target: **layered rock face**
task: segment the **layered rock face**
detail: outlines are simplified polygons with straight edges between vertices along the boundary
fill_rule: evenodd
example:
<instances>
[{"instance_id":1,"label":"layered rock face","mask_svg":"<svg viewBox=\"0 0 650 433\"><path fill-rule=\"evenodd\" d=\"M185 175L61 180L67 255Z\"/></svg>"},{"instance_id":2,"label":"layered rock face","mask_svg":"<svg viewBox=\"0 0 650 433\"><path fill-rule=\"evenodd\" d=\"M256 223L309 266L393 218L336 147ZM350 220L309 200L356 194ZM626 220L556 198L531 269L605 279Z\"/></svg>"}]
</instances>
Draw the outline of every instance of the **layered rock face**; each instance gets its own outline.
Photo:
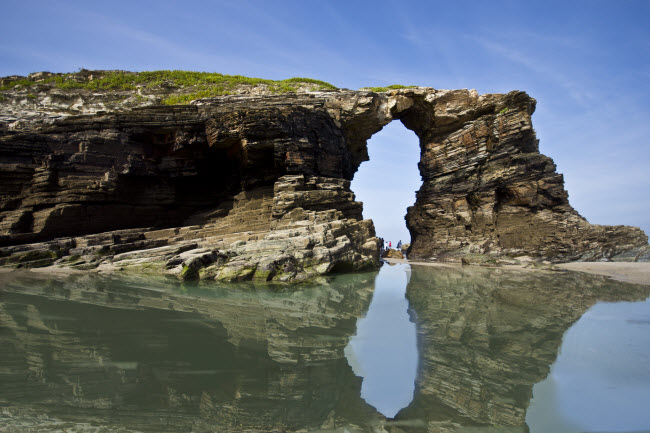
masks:
<instances>
[{"instance_id":1,"label":"layered rock face","mask_svg":"<svg viewBox=\"0 0 650 433\"><path fill-rule=\"evenodd\" d=\"M297 281L328 272L374 268L378 265L379 244L371 221L362 219L362 204L355 201L349 184L360 163L368 159L366 140L395 118L420 137L422 187L406 218L412 238L409 258L455 260L469 254L525 256L556 261L623 258L631 261L647 255L647 236L637 228L591 226L570 207L562 180L550 158L540 155L531 122L535 101L522 92L499 95L478 95L475 91L416 88L380 93L353 91L311 92L263 96L241 95L199 100L187 105L97 110L97 101L110 95L80 93L71 103L39 97L38 116L32 102L24 103L15 92L3 103L0 130L0 262L5 265L38 266L56 263L86 268L127 269L222 280Z\"/></svg>"},{"instance_id":2,"label":"layered rock face","mask_svg":"<svg viewBox=\"0 0 650 433\"><path fill-rule=\"evenodd\" d=\"M45 265L61 258L78 267L105 266L176 274L184 278L214 278L221 280L295 281L334 271L376 268L379 248L371 220L361 220L362 204L355 201L349 186L355 167L339 123L322 108L323 100L315 95L291 95L280 97L233 97L200 105L146 108L112 115L71 117L49 124L35 126L33 131L8 132L1 138L3 159L2 245L5 264Z\"/></svg>"},{"instance_id":3,"label":"layered rock face","mask_svg":"<svg viewBox=\"0 0 650 433\"><path fill-rule=\"evenodd\" d=\"M456 92L436 100L430 109L432 120L424 132L419 130L422 152L420 167L423 184L417 195L416 204L408 210L407 223L413 239L409 258L453 258L467 253L516 256L526 255L556 261L617 259L635 260L648 255L647 237L640 229L631 227L591 225L570 206L562 175L557 173L553 161L540 153L531 120L536 101L520 91L505 95L479 95L469 92Z\"/></svg>"}]
</instances>

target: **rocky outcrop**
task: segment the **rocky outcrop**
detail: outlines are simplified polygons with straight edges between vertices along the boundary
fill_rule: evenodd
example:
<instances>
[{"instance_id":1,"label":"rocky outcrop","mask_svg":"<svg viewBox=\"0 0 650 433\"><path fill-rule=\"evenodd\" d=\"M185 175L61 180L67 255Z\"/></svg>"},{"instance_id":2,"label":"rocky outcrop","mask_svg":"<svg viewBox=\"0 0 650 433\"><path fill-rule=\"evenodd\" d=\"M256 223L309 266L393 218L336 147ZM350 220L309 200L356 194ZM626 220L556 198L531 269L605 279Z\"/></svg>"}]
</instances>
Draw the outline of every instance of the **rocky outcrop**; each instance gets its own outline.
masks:
<instances>
[{"instance_id":1,"label":"rocky outcrop","mask_svg":"<svg viewBox=\"0 0 650 433\"><path fill-rule=\"evenodd\" d=\"M205 104L177 107L160 106L109 115L71 117L35 127L36 132L8 132L1 139L4 152L3 186L14 192L5 196L1 223L4 264L35 266L56 262L83 268L92 267L171 273L184 279L211 278L222 280L298 281L329 272L377 268L379 247L372 222L361 218L361 204L355 201L349 187L354 167L343 135L335 119L322 109L322 97L307 94L276 97L234 97Z\"/></svg>"},{"instance_id":2,"label":"rocky outcrop","mask_svg":"<svg viewBox=\"0 0 650 433\"><path fill-rule=\"evenodd\" d=\"M388 249L382 253L382 258L399 259L404 259L404 256L401 251L400 251L396 249Z\"/></svg>"},{"instance_id":3,"label":"rocky outcrop","mask_svg":"<svg viewBox=\"0 0 650 433\"><path fill-rule=\"evenodd\" d=\"M494 255L529 256L557 261L586 260L606 260L626 257L634 261L647 252L647 236L640 230L632 227L591 225L570 206L561 175L557 173L553 161L540 153L531 121L536 101L520 91L501 96L466 93L441 100L433 109L436 120L421 138L422 156L420 168L424 183L417 194L416 204L408 210L407 221L413 239L409 258L452 258L473 253Z\"/></svg>"},{"instance_id":4,"label":"rocky outcrop","mask_svg":"<svg viewBox=\"0 0 650 433\"><path fill-rule=\"evenodd\" d=\"M412 240L408 254L411 259L457 260L468 254L523 256L554 261L634 259L648 255L647 236L637 228L592 226L570 207L562 180L551 159L540 154L531 121L536 101L521 91L502 95L479 95L474 91L415 88L379 93L363 91L320 91L274 95L235 95L199 100L184 106L152 105L140 108L116 104L97 105L112 92L70 90L75 98L46 98L62 91L44 87L35 98L20 98L20 89L5 92L0 119L0 264L16 266L40 266L54 263L83 268L121 269L173 274L185 279L204 278L226 280L301 281L323 273L378 267L379 244L371 220L362 220L361 203L356 202L349 183L361 162L368 159L366 140L396 118L420 137L422 186L406 217Z\"/></svg>"}]
</instances>

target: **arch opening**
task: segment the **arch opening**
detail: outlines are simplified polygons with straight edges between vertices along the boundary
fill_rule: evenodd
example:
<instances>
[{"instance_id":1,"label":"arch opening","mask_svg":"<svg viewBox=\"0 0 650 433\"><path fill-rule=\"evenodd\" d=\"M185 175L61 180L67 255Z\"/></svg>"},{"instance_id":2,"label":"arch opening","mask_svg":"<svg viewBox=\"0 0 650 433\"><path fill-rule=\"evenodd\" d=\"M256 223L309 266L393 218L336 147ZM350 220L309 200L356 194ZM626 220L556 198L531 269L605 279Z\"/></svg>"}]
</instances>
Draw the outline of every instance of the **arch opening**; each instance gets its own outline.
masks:
<instances>
[{"instance_id":1,"label":"arch opening","mask_svg":"<svg viewBox=\"0 0 650 433\"><path fill-rule=\"evenodd\" d=\"M410 243L411 237L406 225L405 219L407 208L414 205L417 191L423 185L418 166L420 159L420 146L418 137L399 121L392 121L371 137L367 143L369 161L362 162L351 183L351 189L355 194L356 200L363 203L363 219L373 219L377 236L391 242L394 249L400 240L403 244Z\"/></svg>"}]
</instances>

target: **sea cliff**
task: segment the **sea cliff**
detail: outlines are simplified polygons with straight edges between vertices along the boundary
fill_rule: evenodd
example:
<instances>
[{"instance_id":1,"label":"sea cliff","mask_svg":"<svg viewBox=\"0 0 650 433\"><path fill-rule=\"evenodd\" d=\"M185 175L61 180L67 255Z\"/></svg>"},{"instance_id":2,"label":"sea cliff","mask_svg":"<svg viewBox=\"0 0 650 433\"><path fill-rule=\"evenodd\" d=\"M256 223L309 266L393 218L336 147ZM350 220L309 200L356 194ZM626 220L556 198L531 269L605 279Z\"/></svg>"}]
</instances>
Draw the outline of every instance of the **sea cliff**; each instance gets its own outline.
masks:
<instances>
[{"instance_id":1,"label":"sea cliff","mask_svg":"<svg viewBox=\"0 0 650 433\"><path fill-rule=\"evenodd\" d=\"M4 77L0 82L0 265L25 267L59 265L83 269L121 270L175 275L183 279L241 280L294 282L333 272L372 269L379 266L379 243L372 221L362 219L362 203L356 201L349 184L362 161L368 160L367 140L391 121L399 120L420 138L421 156L419 168L423 183L405 218L412 240L408 255L413 259L458 261L468 257L527 257L555 262L579 260L648 260L648 237L637 227L591 225L570 206L562 178L551 159L540 153L531 118L537 102L524 92L479 95L476 91L396 86L381 89L343 90L316 80L292 79L279 82L166 70L141 74L118 71L81 71L74 74L37 73L26 77Z\"/></svg>"}]
</instances>

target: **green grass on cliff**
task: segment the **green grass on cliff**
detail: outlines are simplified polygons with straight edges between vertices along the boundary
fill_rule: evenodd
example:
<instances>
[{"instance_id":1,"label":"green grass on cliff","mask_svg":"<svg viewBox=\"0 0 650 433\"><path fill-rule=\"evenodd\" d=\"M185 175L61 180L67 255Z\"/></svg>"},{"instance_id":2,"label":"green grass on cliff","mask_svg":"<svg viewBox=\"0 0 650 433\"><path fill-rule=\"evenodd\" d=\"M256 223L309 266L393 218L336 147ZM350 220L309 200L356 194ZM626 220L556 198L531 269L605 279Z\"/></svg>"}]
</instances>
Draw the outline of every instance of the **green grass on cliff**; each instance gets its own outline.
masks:
<instances>
[{"instance_id":1,"label":"green grass on cliff","mask_svg":"<svg viewBox=\"0 0 650 433\"><path fill-rule=\"evenodd\" d=\"M9 81L3 80L0 91L12 90L16 87L28 89L38 86L35 90L41 91L50 88L69 90L82 90L98 92L109 91L135 92L158 95L160 103L170 105L188 104L191 100L241 93L243 87L262 87L265 92L276 94L294 92L306 87L310 90L337 90L338 88L329 83L309 78L297 77L281 80L274 80L216 73L173 70L164 70L140 72L114 71L89 71L83 69L75 73L32 75L26 78L22 77ZM392 90L416 87L397 84L384 87L365 87L361 89L376 92L386 92ZM36 97L30 92L29 97Z\"/></svg>"},{"instance_id":2,"label":"green grass on cliff","mask_svg":"<svg viewBox=\"0 0 650 433\"><path fill-rule=\"evenodd\" d=\"M228 75L216 73L171 70L148 71L139 73L120 71L82 71L68 74L58 74L37 79L33 78L23 78L8 82L0 87L0 91L12 89L17 85L28 88L37 85L47 85L62 89L83 89L91 91L135 91L140 88L153 91L157 89L166 90L170 93L175 93L162 99L161 103L171 105L188 103L192 100L235 93L237 88L243 86L257 87L264 86L272 93L279 93L296 92L302 86L308 85L313 90L338 90L335 86L323 81L307 78L296 77L283 80L273 80L247 77L239 75Z\"/></svg>"},{"instance_id":3,"label":"green grass on cliff","mask_svg":"<svg viewBox=\"0 0 650 433\"><path fill-rule=\"evenodd\" d=\"M409 88L417 87L418 86L408 85L395 84L384 87L365 87L361 89L368 89L373 92L386 92L390 90L404 89Z\"/></svg>"}]
</instances>

